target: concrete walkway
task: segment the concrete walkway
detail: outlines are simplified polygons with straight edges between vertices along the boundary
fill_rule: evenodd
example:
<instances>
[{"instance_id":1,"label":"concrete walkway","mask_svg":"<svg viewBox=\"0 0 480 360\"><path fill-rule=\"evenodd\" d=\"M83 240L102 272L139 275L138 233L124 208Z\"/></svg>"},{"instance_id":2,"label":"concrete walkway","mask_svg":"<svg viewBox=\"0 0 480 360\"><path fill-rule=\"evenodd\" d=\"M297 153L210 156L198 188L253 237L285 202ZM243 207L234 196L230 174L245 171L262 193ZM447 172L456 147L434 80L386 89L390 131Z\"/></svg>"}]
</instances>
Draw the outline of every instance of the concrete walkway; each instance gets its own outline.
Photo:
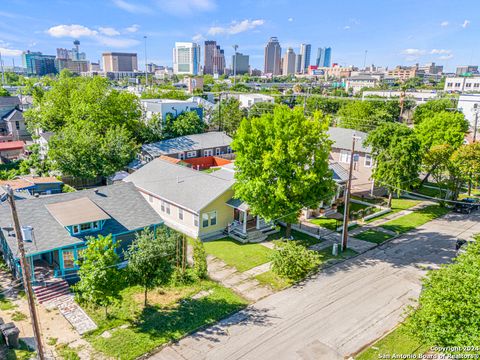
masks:
<instances>
[{"instance_id":1,"label":"concrete walkway","mask_svg":"<svg viewBox=\"0 0 480 360\"><path fill-rule=\"evenodd\" d=\"M250 274L247 272L240 272L235 268L226 264L225 262L213 256L207 255L208 274L211 279L221 283L222 285L235 291L248 300L254 302L274 293L274 291L268 287L264 286L258 281L252 278L252 277L269 270L270 263L260 265L260 266L249 270Z\"/></svg>"}]
</instances>

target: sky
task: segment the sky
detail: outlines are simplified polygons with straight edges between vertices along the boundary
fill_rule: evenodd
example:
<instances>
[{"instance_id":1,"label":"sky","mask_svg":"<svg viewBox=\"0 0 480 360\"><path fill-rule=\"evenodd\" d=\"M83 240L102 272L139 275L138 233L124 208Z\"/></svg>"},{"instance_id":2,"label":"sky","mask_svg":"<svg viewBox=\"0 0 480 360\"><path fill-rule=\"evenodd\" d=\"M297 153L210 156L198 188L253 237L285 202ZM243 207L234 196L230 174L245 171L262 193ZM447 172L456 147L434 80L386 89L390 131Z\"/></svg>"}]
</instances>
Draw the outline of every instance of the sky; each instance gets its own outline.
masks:
<instances>
[{"instance_id":1,"label":"sky","mask_svg":"<svg viewBox=\"0 0 480 360\"><path fill-rule=\"evenodd\" d=\"M446 66L446 70L453 71L457 65L480 64L480 5L478 0L310 0L84 0L0 0L0 52L6 65L21 64L21 52L28 49L54 55L57 47L72 48L74 38L81 41L80 47L90 61L98 61L104 51L138 52L139 67L144 67L145 49L144 36L147 36L147 61L160 65L172 66L172 49L176 41L195 41L203 45L204 40L215 40L225 50L227 66L231 63L234 44L238 45L238 52L250 55L250 66L263 69L263 49L271 35L279 38L283 53L290 46L298 53L301 42L313 45L311 63L315 61L317 47L332 47L332 61L341 65L363 66L367 50L366 63L381 66L411 65L417 63L435 62Z\"/></svg>"}]
</instances>

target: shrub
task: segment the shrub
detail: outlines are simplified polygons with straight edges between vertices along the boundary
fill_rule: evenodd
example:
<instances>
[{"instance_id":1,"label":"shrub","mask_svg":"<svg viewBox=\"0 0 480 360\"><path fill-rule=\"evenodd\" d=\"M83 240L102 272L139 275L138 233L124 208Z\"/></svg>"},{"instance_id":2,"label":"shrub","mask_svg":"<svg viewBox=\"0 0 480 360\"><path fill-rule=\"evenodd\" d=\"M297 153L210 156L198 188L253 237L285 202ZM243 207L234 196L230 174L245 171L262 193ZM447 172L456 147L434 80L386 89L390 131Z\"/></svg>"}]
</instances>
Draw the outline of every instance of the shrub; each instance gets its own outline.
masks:
<instances>
[{"instance_id":1,"label":"shrub","mask_svg":"<svg viewBox=\"0 0 480 360\"><path fill-rule=\"evenodd\" d=\"M191 284L198 280L198 277L194 270L188 268L184 271L182 271L181 267L176 267L173 272L172 274L171 281L171 285L176 286L182 286Z\"/></svg>"},{"instance_id":2,"label":"shrub","mask_svg":"<svg viewBox=\"0 0 480 360\"><path fill-rule=\"evenodd\" d=\"M315 252L306 248L294 241L287 241L275 246L276 250L272 256L272 271L280 277L296 281L303 279L305 277L320 264L320 256Z\"/></svg>"},{"instance_id":3,"label":"shrub","mask_svg":"<svg viewBox=\"0 0 480 360\"><path fill-rule=\"evenodd\" d=\"M195 240L194 242L193 249L194 271L197 277L201 279L207 278L207 257L203 242L200 240Z\"/></svg>"}]
</instances>

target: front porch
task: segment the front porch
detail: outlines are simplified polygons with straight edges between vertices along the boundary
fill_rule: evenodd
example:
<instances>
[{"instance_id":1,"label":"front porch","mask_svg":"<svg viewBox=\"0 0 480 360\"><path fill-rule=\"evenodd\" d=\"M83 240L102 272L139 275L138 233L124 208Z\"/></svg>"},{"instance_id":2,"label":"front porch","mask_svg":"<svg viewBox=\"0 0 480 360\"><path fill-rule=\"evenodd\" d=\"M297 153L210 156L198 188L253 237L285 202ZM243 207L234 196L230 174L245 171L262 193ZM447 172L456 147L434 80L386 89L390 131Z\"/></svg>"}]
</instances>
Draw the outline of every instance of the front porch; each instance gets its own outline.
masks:
<instances>
[{"instance_id":1,"label":"front porch","mask_svg":"<svg viewBox=\"0 0 480 360\"><path fill-rule=\"evenodd\" d=\"M263 241L271 234L278 232L273 222L268 222L259 216L250 214L249 208L247 204L240 200L231 198L227 203L227 205L232 207L234 212L234 221L227 225L226 234L238 241L244 243L254 243Z\"/></svg>"}]
</instances>

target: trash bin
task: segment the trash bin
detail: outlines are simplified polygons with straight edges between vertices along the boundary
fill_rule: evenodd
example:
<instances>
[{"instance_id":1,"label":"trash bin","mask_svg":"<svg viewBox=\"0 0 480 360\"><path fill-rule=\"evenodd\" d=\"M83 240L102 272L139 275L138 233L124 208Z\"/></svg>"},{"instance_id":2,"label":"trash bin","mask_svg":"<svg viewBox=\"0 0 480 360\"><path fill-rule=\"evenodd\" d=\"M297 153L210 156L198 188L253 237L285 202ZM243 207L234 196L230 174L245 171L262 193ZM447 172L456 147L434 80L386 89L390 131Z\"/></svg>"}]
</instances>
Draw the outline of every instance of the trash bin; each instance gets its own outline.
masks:
<instances>
[{"instance_id":1,"label":"trash bin","mask_svg":"<svg viewBox=\"0 0 480 360\"><path fill-rule=\"evenodd\" d=\"M19 346L19 335L20 331L17 327L13 327L3 331L7 346L11 348L18 348Z\"/></svg>"}]
</instances>

